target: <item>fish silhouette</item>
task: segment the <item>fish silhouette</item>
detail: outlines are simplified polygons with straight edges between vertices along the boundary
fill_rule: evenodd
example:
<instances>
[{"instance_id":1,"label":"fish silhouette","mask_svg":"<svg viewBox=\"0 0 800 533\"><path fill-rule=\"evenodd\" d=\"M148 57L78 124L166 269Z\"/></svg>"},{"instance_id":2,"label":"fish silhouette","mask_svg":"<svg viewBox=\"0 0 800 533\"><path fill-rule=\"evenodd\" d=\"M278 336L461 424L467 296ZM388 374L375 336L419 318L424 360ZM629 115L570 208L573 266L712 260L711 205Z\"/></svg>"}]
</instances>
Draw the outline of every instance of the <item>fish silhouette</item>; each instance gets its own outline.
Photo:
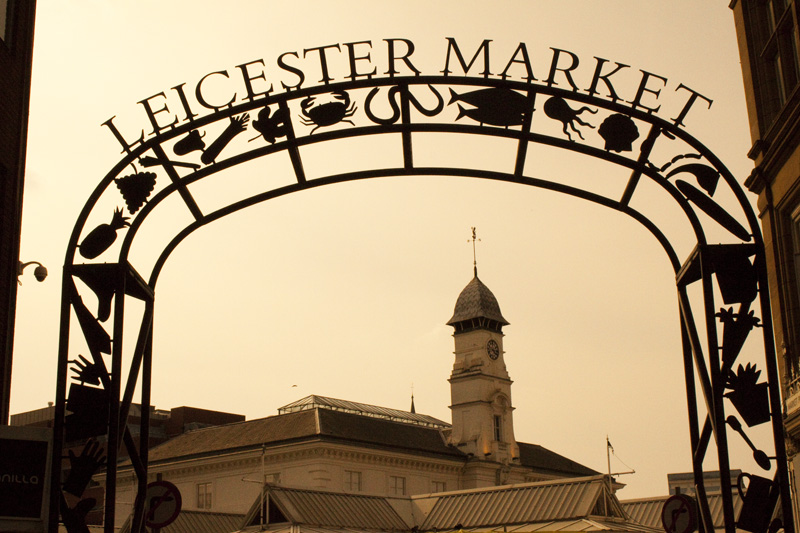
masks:
<instances>
[{"instance_id":1,"label":"fish silhouette","mask_svg":"<svg viewBox=\"0 0 800 533\"><path fill-rule=\"evenodd\" d=\"M456 120L466 116L480 123L506 127L514 125L521 125L529 106L526 96L515 91L501 88L494 88L482 89L459 95L451 87L450 91L451 97L449 104L459 101L473 106L473 108L466 108L458 104L459 113Z\"/></svg>"}]
</instances>

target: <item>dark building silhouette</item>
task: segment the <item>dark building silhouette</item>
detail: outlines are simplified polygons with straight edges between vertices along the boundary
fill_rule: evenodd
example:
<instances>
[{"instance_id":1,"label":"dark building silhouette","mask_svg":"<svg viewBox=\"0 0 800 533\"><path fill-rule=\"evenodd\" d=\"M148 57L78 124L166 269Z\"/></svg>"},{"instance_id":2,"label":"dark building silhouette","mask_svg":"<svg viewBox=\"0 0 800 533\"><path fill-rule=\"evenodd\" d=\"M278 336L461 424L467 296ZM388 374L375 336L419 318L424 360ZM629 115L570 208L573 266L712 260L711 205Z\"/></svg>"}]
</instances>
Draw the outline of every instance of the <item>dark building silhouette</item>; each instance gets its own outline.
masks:
<instances>
[{"instance_id":1,"label":"dark building silhouette","mask_svg":"<svg viewBox=\"0 0 800 533\"><path fill-rule=\"evenodd\" d=\"M152 447L165 442L188 431L214 426L243 422L247 419L243 415L191 407L184 406L162 411L151 406L148 446ZM12 415L9 421L11 426L53 427L55 408L52 404L47 407ZM102 524L105 501L105 488L97 483L92 483L84 493L85 498L95 498L95 504L86 517L86 522L89 526ZM127 422L128 429L133 433L134 441L138 444L141 419L141 406L132 403ZM67 441L65 454L71 452L79 456L87 443L87 439ZM105 447L106 435L95 437L101 448ZM127 450L123 447L120 451L120 460L124 460L128 457ZM68 468L66 461L62 466Z\"/></svg>"},{"instance_id":2,"label":"dark building silhouette","mask_svg":"<svg viewBox=\"0 0 800 533\"><path fill-rule=\"evenodd\" d=\"M0 0L0 329L0 424L6 424L9 416L10 388L15 315L24 176L35 13L36 0Z\"/></svg>"}]
</instances>

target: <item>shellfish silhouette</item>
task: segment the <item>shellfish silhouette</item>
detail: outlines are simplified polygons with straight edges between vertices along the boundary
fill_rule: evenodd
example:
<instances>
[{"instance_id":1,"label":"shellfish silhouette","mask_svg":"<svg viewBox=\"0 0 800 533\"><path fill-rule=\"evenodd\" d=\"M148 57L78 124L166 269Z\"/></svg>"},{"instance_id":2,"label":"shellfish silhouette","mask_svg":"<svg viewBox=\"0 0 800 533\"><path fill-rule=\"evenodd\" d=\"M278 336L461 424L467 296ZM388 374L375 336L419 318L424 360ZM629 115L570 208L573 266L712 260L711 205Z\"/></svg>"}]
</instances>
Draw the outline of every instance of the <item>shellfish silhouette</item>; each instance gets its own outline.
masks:
<instances>
[{"instance_id":1,"label":"shellfish silhouette","mask_svg":"<svg viewBox=\"0 0 800 533\"><path fill-rule=\"evenodd\" d=\"M355 125L353 121L348 119L355 114L357 108L355 103L351 103L349 94L345 91L335 91L326 99L321 100L315 96L310 96L301 101L302 114L305 116L300 117L300 122L305 125L310 126L314 126L309 135L313 134L318 128L329 126L342 122L346 122L352 125Z\"/></svg>"},{"instance_id":2,"label":"shellfish silhouette","mask_svg":"<svg viewBox=\"0 0 800 533\"><path fill-rule=\"evenodd\" d=\"M618 152L627 151L632 151L632 144L639 136L638 128L630 117L617 113L606 118L600 126L598 130L599 135L605 140L605 150Z\"/></svg>"}]
</instances>

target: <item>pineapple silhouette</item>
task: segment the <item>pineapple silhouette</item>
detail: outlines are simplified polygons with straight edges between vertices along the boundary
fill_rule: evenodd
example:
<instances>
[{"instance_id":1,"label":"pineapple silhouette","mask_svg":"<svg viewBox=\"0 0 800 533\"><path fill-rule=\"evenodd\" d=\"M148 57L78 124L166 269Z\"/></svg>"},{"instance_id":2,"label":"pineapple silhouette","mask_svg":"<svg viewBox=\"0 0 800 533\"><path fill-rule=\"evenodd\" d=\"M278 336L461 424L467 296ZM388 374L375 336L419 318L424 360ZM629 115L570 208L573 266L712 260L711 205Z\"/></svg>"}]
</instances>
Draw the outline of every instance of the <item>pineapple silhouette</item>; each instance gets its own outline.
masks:
<instances>
[{"instance_id":1,"label":"pineapple silhouette","mask_svg":"<svg viewBox=\"0 0 800 533\"><path fill-rule=\"evenodd\" d=\"M117 230L129 226L128 217L124 217L121 208L116 208L112 220L107 224L101 224L88 234L79 245L79 252L84 258L93 259L105 251L115 242L117 235Z\"/></svg>"}]
</instances>

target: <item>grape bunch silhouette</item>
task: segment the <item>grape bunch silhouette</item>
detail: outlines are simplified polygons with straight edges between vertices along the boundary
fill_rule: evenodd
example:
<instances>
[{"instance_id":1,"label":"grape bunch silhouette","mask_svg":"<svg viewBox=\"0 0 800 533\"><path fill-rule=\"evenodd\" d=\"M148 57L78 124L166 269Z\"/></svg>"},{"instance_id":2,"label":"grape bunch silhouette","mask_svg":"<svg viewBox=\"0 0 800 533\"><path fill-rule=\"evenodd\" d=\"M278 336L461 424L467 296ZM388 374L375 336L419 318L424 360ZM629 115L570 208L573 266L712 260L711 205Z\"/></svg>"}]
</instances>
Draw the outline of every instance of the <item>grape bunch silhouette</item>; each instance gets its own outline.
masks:
<instances>
[{"instance_id":1,"label":"grape bunch silhouette","mask_svg":"<svg viewBox=\"0 0 800 533\"><path fill-rule=\"evenodd\" d=\"M154 189L156 180L156 174L152 172L141 172L114 179L115 182L122 195L130 214L135 214L143 205Z\"/></svg>"}]
</instances>

